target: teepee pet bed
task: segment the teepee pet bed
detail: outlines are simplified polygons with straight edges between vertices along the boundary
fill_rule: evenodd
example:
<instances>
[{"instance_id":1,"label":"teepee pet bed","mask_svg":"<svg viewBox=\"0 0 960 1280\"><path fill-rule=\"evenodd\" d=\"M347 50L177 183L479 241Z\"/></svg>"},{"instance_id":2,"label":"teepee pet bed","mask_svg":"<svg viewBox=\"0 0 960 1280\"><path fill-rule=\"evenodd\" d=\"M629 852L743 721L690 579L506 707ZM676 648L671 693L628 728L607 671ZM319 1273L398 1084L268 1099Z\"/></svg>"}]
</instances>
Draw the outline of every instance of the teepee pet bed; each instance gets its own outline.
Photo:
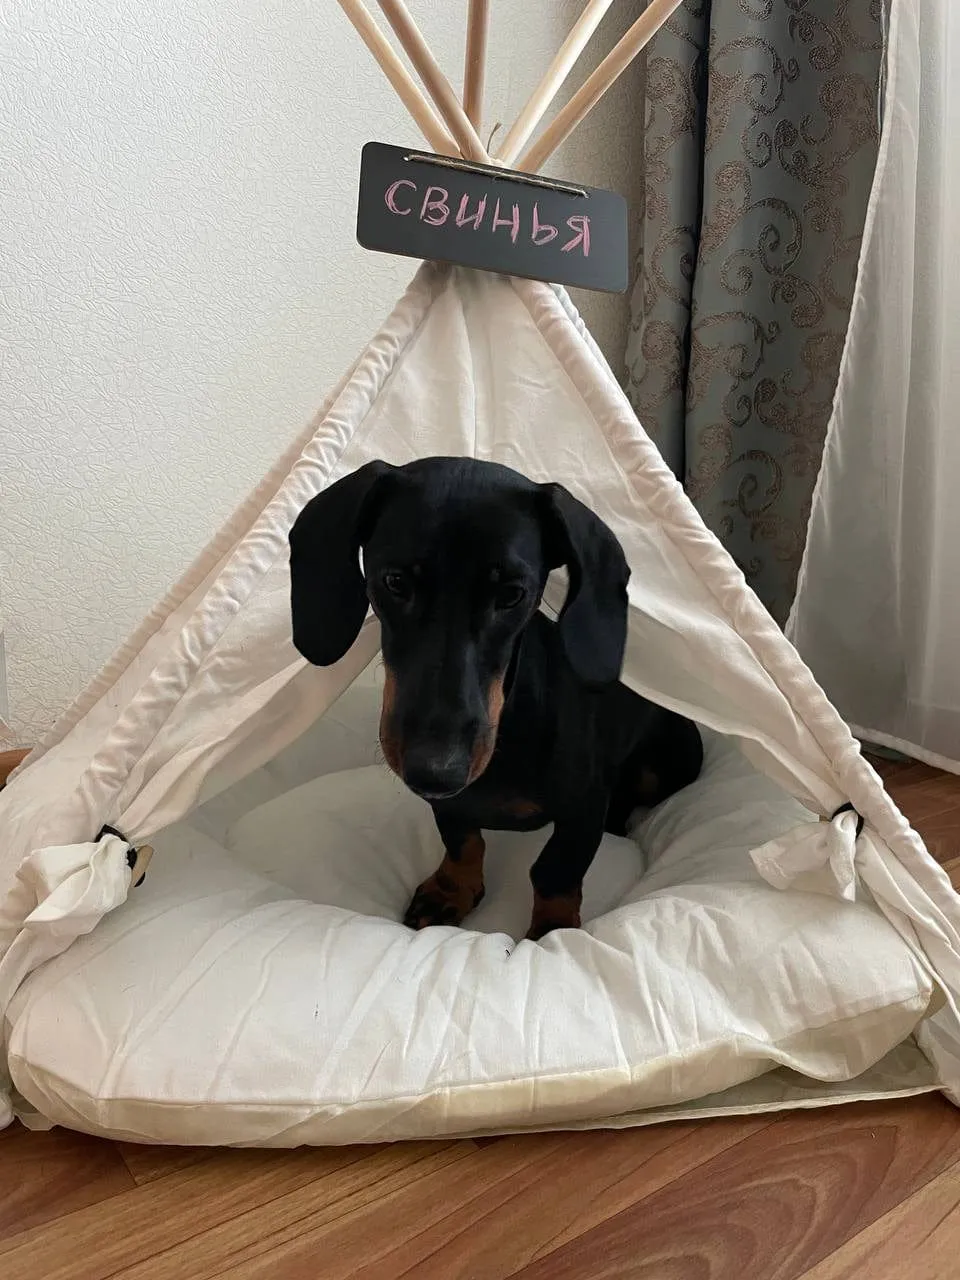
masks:
<instances>
[{"instance_id":1,"label":"teepee pet bed","mask_svg":"<svg viewBox=\"0 0 960 1280\"><path fill-rule=\"evenodd\" d=\"M611 1126L940 1090L960 1097L960 901L893 803L842 721L665 466L564 293L542 283L427 265L318 415L192 567L0 791L0 1112L37 1128L53 1124L150 1142L284 1145L368 1141L556 1127ZM584 928L521 941L529 905L527 873L543 835L493 834L488 843L488 896L463 926L410 931L399 922L412 889L437 863L431 812L376 762L378 628L372 618L341 662L323 670L304 663L291 644L287 535L299 511L322 488L377 456L399 463L431 453L497 459L537 480L563 482L619 536L632 570L625 681L640 693L701 723L707 752L699 781L638 821L629 839L607 837L585 883ZM477 57L466 80L473 121L454 98L401 4L381 4L437 105L442 125L362 5L343 3L437 150L488 161L476 133ZM674 6L656 1L524 157L521 166L534 169ZM504 159L517 156L607 4L591 3L509 136ZM472 6L471 49L483 47L480 4Z\"/></svg>"}]
</instances>

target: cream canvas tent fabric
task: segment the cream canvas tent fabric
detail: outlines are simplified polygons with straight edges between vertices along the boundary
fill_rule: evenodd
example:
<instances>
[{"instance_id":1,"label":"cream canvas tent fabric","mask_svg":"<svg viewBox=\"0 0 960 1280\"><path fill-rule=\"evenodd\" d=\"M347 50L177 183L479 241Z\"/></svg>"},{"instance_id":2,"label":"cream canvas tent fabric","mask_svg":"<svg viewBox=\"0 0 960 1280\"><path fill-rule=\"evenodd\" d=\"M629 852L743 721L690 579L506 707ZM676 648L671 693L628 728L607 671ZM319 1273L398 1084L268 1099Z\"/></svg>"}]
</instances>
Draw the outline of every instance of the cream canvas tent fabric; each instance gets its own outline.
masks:
<instances>
[{"instance_id":1,"label":"cream canvas tent fabric","mask_svg":"<svg viewBox=\"0 0 960 1280\"><path fill-rule=\"evenodd\" d=\"M623 678L631 687L737 743L751 762L822 821L803 820L752 850L753 863L768 886L831 910L848 905L850 925L864 906L885 931L877 962L896 954L908 959L921 1004L909 1024L922 1051L900 1055L893 1089L866 1078L838 1092L844 1097L936 1087L960 1098L960 900L890 799L840 718L695 511L637 422L615 378L563 293L544 284L423 266L392 315L310 425L177 585L0 792L0 1019L5 1055L18 1035L19 1066L33 982L83 948L82 940L124 904L146 867L144 843L253 774L300 738L368 666L379 648L376 626L369 618L352 650L332 669L309 668L292 647L289 616L288 532L304 503L338 478L377 456L396 463L431 454L469 455L505 463L538 480L560 481L598 513L620 538L631 567L629 636ZM520 1082L483 1079L483 1098L449 1120L445 1132L495 1125L644 1122L678 1113L663 1093L652 1117L622 1041L611 1046L618 1082L607 1098L575 1088L549 1107L547 1081L534 1073ZM376 1120L365 1126L340 1105L327 1106L323 1128L263 1126L260 1117L224 1130L210 1105L174 1131L144 1124L138 1132L155 1140L208 1141L361 1140L441 1131L442 1110L421 1107L416 1122L402 1123L415 1102L401 1092L403 1059L394 1046L383 1089L365 1108ZM472 123L449 94L398 0L381 4L443 113L455 146L358 4L341 0L437 149L487 159ZM519 163L534 169L678 2L657 0ZM592 3L511 133L507 159L516 154L606 6ZM784 1089L756 1080L752 1092L727 1095L726 1109L814 1103L839 1096L826 1071L811 1088ZM103 1120L98 1097L86 1113L75 1100L36 1095L31 1106L59 1121L117 1133L116 1115ZM587 932L567 931L569 938L548 940L548 954L568 958L599 944ZM0 1117L30 1112L0 1062ZM187 1022L199 1053L206 1025L202 1009ZM159 952L143 954L141 976L149 989ZM81 986L90 1026L98 1026L92 989ZM536 954L526 942L515 954L533 973ZM166 945L175 953L179 925L174 917ZM217 999L230 999L231 965ZM443 944L459 956L463 934ZM53 1044L67 1056L79 1046Z\"/></svg>"},{"instance_id":2,"label":"cream canvas tent fabric","mask_svg":"<svg viewBox=\"0 0 960 1280\"><path fill-rule=\"evenodd\" d=\"M633 571L625 680L637 690L737 740L750 759L825 821L804 824L754 853L760 872L777 889L798 888L852 901L859 882L945 996L941 1008L923 1022L917 1036L943 1090L960 1094L960 937L957 898L944 875L887 796L842 721L697 514L636 422L621 390L564 296L547 286L424 266L399 306L310 428L0 794L0 1001L5 1009L27 976L123 903L143 868L131 865L131 850L272 758L312 724L371 660L377 648L376 626L369 620L352 651L333 669L310 668L292 649L288 609L287 533L299 510L315 492L376 455L397 463L429 453L469 454L507 463L538 479L558 479L599 512L622 541ZM105 823L123 834L95 839Z\"/></svg>"}]
</instances>

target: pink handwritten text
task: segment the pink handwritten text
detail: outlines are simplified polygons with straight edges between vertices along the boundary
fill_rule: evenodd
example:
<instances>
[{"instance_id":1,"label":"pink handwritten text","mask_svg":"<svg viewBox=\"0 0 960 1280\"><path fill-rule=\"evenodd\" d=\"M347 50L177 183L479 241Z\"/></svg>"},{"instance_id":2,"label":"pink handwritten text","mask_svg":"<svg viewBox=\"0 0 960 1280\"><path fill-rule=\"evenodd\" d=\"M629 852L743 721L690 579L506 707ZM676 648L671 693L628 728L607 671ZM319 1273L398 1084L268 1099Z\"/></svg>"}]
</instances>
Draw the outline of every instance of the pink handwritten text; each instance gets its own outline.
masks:
<instances>
[{"instance_id":1,"label":"pink handwritten text","mask_svg":"<svg viewBox=\"0 0 960 1280\"><path fill-rule=\"evenodd\" d=\"M419 221L436 228L449 224L457 229L486 230L493 235L507 228L511 243L517 244L523 230L533 246L546 246L562 234L558 226L541 220L539 204L535 201L526 229L519 204L512 202L503 209L499 198L495 201L491 218L487 220L488 196L477 197L474 210L470 208L471 198L467 193L452 202L449 189L438 185L428 185L421 196L417 184L409 179L401 179L392 183L385 191L384 198L387 209L396 216L405 217L415 212ZM580 252L585 259L590 253L590 215L573 215L565 219L565 227L573 234L559 247L562 253Z\"/></svg>"},{"instance_id":2,"label":"pink handwritten text","mask_svg":"<svg viewBox=\"0 0 960 1280\"><path fill-rule=\"evenodd\" d=\"M404 209L400 208L396 202L397 195L401 187L412 187L416 191L416 184L410 180L398 180L389 187L385 195L385 199L388 209L393 213L401 216L405 216L411 212L410 208Z\"/></svg>"}]
</instances>

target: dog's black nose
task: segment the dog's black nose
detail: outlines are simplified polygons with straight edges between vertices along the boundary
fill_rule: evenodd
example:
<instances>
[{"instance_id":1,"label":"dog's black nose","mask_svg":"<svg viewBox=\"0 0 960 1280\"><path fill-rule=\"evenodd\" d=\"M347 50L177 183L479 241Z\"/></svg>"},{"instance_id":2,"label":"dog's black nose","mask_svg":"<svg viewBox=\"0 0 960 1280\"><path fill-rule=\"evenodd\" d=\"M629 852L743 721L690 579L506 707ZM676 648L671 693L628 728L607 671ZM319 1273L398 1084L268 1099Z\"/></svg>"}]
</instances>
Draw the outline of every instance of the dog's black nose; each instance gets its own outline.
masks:
<instances>
[{"instance_id":1,"label":"dog's black nose","mask_svg":"<svg viewBox=\"0 0 960 1280\"><path fill-rule=\"evenodd\" d=\"M468 751L460 748L437 748L412 746L403 753L403 780L410 789L427 801L447 799L456 795L468 785L471 766L471 759Z\"/></svg>"}]
</instances>

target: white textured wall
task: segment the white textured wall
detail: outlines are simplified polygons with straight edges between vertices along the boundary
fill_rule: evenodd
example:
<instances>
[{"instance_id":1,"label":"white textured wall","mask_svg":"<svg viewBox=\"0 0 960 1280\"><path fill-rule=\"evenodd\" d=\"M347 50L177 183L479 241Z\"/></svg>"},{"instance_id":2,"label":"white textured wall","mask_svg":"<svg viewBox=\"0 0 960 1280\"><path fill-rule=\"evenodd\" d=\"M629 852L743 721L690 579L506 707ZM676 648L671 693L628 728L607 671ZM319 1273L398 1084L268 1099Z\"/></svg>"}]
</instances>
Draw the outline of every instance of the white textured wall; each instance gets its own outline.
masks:
<instances>
[{"instance_id":1,"label":"white textured wall","mask_svg":"<svg viewBox=\"0 0 960 1280\"><path fill-rule=\"evenodd\" d=\"M404 145L421 141L334 0L38 0L6 8L0 24L0 298L3 307L0 370L0 625L5 630L11 719L17 738L28 742L65 706L268 467L382 319L414 267L410 262L362 252L354 241L355 187L361 145L372 138ZM511 120L580 8L580 0L531 5L493 0L487 101L490 121ZM640 125L636 77L627 75L552 169L631 194ZM459 87L466 0L414 0L411 7ZM593 295L578 299L615 364L623 343L626 300ZM614 6L601 31L606 47L641 8L624 0Z\"/></svg>"}]
</instances>

